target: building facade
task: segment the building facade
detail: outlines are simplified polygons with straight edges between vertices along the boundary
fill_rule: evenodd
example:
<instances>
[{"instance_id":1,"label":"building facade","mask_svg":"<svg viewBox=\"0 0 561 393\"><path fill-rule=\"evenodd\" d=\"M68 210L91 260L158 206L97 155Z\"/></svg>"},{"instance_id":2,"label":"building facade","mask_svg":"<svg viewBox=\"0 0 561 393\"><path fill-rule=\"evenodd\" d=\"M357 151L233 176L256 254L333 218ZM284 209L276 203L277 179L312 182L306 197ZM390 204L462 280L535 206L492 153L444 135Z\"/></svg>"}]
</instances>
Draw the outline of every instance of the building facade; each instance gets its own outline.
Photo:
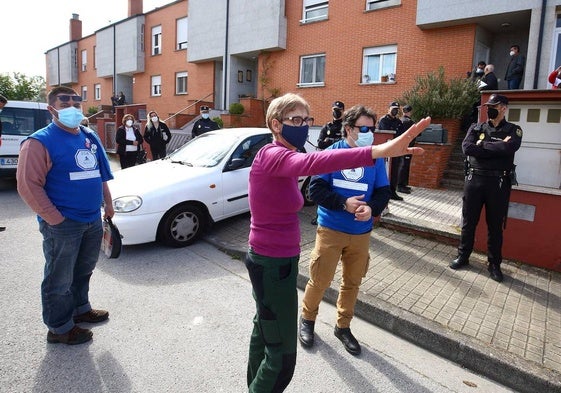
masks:
<instances>
[{"instance_id":1,"label":"building facade","mask_svg":"<svg viewBox=\"0 0 561 393\"><path fill-rule=\"evenodd\" d=\"M481 60L494 64L501 89L506 88L504 73L509 60L509 47L517 43L527 59L522 89L548 89L547 76L555 66L561 64L561 0L499 0L490 5L486 0L364 0L360 1L282 0L257 1L243 0L179 0L143 14L141 0L129 0L129 15L125 19L101 29L87 37L81 37L81 22L76 14L71 21L71 40L46 52L48 88L60 84L70 85L82 91L88 105L109 105L112 92L123 91L129 103L145 103L159 112L172 114L182 109L190 102L202 99L213 102L215 108L224 109L241 97L267 98L290 91L300 92L309 102L318 122L330 121L330 104L333 100L370 105L380 114L386 111L387 104L397 98L414 83L414 78L443 66L448 77L463 77Z\"/></svg>"}]
</instances>

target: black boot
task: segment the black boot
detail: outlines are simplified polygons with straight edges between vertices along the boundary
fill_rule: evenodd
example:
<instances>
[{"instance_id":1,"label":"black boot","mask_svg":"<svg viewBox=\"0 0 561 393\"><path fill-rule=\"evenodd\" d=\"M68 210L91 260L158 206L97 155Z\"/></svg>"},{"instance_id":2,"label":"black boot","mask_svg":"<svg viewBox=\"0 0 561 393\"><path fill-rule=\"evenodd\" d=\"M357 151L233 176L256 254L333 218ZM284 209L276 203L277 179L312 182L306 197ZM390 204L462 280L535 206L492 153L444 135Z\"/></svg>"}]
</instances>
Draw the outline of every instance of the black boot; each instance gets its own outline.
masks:
<instances>
[{"instance_id":1,"label":"black boot","mask_svg":"<svg viewBox=\"0 0 561 393\"><path fill-rule=\"evenodd\" d=\"M469 260L467 259L465 259L460 256L457 257L457 258L452 261L449 265L450 268L454 270L456 270L469 265Z\"/></svg>"},{"instance_id":2,"label":"black boot","mask_svg":"<svg viewBox=\"0 0 561 393\"><path fill-rule=\"evenodd\" d=\"M309 348L313 346L314 342L314 329L315 321L306 320L307 319L300 318L299 333L299 340L303 346Z\"/></svg>"},{"instance_id":3,"label":"black boot","mask_svg":"<svg viewBox=\"0 0 561 393\"><path fill-rule=\"evenodd\" d=\"M392 191L390 197L390 199L395 200L402 201L403 199L402 197L398 195L395 191Z\"/></svg>"},{"instance_id":4,"label":"black boot","mask_svg":"<svg viewBox=\"0 0 561 393\"><path fill-rule=\"evenodd\" d=\"M504 278L499 264L496 264L490 263L488 267L488 270L490 274L491 279L498 282L502 282Z\"/></svg>"},{"instance_id":5,"label":"black boot","mask_svg":"<svg viewBox=\"0 0 561 393\"><path fill-rule=\"evenodd\" d=\"M335 325L334 334L344 345L346 350L350 353L355 356L359 355L361 353L361 349L360 345L356 339L351 332L350 328L340 328Z\"/></svg>"}]
</instances>

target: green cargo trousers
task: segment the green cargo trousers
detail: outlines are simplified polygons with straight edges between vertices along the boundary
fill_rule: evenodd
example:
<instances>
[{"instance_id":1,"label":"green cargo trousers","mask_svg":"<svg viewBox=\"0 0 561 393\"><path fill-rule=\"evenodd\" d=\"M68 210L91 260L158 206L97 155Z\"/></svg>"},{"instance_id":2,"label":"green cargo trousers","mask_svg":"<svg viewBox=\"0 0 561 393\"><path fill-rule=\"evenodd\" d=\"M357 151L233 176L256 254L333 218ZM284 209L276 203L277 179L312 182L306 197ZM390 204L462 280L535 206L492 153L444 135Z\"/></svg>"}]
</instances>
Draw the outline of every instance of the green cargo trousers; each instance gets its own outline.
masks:
<instances>
[{"instance_id":1,"label":"green cargo trousers","mask_svg":"<svg viewBox=\"0 0 561 393\"><path fill-rule=\"evenodd\" d=\"M296 363L298 299L296 285L299 256L287 258L272 258L256 254L250 249L247 254L245 262L253 288L253 294L256 304L256 314L253 320L254 326L250 341L247 380L249 392L283 392L292 379Z\"/></svg>"}]
</instances>

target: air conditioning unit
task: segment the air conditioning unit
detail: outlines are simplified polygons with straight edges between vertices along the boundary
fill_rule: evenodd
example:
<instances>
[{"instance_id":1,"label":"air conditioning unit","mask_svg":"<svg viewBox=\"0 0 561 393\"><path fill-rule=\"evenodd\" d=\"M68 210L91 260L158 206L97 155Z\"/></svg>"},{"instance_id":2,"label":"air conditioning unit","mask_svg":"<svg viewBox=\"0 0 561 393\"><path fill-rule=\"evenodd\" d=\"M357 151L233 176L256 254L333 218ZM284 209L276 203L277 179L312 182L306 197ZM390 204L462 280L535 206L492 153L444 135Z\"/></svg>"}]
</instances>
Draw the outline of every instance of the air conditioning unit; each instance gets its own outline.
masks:
<instances>
[{"instance_id":1,"label":"air conditioning unit","mask_svg":"<svg viewBox=\"0 0 561 393\"><path fill-rule=\"evenodd\" d=\"M448 131L446 129L442 128L442 124L432 124L424 130L416 139L416 142L432 143L443 144L447 143L447 135Z\"/></svg>"}]
</instances>

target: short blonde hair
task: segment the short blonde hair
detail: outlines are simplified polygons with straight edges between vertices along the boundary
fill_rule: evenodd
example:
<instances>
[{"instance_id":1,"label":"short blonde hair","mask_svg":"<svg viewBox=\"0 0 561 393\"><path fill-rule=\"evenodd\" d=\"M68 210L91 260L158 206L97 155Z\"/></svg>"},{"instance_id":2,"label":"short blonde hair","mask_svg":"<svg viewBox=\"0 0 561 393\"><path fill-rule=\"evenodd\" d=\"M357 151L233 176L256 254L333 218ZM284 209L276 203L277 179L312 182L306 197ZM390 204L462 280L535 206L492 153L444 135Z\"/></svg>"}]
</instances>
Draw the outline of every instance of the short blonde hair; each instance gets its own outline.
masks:
<instances>
[{"instance_id":1,"label":"short blonde hair","mask_svg":"<svg viewBox=\"0 0 561 393\"><path fill-rule=\"evenodd\" d=\"M282 122L282 118L284 117L286 113L291 111L298 107L302 107L306 110L309 115L310 111L310 107L306 100L299 95L294 93L288 93L280 97L274 99L270 104L267 111L266 118L266 124L268 128L272 130L272 120L276 119Z\"/></svg>"}]
</instances>

